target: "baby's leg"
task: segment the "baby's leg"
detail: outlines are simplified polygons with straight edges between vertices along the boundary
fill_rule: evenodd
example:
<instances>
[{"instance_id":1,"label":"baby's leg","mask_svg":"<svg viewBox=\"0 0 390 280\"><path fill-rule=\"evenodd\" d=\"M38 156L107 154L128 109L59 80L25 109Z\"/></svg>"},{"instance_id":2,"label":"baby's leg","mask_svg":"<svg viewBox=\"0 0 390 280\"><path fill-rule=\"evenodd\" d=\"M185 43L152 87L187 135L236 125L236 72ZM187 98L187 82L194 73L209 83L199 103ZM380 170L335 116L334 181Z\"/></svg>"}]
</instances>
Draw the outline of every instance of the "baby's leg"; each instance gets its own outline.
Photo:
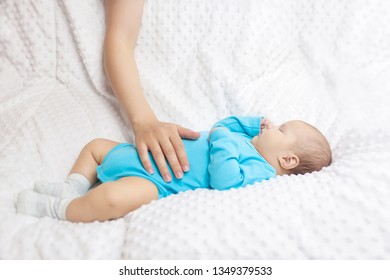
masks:
<instances>
[{"instance_id":1,"label":"baby's leg","mask_svg":"<svg viewBox=\"0 0 390 280\"><path fill-rule=\"evenodd\" d=\"M158 198L158 189L153 183L145 179L138 177L125 177L116 181L103 183L83 196L75 199L71 201L66 210L66 219L75 222L83 222L102 221L119 218L147 203Z\"/></svg>"},{"instance_id":2,"label":"baby's leg","mask_svg":"<svg viewBox=\"0 0 390 280\"><path fill-rule=\"evenodd\" d=\"M69 174L77 173L85 176L92 184L96 183L97 179L96 167L102 163L105 157L110 150L120 143L113 141L107 139L97 138L88 143L81 151Z\"/></svg>"},{"instance_id":3,"label":"baby's leg","mask_svg":"<svg viewBox=\"0 0 390 280\"><path fill-rule=\"evenodd\" d=\"M83 147L79 155L70 172L68 177L65 182L54 183L40 182L35 182L34 190L41 193L63 198L73 198L85 194L90 187L97 181L96 167L101 164L107 153L119 143L111 140L98 138L93 140Z\"/></svg>"},{"instance_id":4,"label":"baby's leg","mask_svg":"<svg viewBox=\"0 0 390 280\"><path fill-rule=\"evenodd\" d=\"M76 222L83 222L102 221L119 218L143 205L158 198L158 191L156 186L148 180L137 177L125 177L113 182L107 182L100 185L83 196L74 199L70 198L61 198L38 193L30 190L24 191L19 194L17 204L17 212L38 217L48 216L54 218Z\"/></svg>"}]
</instances>

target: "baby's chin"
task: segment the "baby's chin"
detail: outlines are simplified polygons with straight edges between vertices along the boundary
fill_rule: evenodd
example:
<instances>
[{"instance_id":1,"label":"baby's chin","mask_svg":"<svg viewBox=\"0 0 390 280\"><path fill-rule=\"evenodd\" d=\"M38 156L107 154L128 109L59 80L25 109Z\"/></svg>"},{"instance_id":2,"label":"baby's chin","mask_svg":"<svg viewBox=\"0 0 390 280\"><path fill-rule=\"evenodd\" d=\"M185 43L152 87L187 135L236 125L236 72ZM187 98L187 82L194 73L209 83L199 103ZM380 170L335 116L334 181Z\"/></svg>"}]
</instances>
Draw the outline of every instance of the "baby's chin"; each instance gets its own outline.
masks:
<instances>
[{"instance_id":1,"label":"baby's chin","mask_svg":"<svg viewBox=\"0 0 390 280\"><path fill-rule=\"evenodd\" d=\"M259 143L261 135L259 134L255 136L251 139L251 142L255 147L259 145Z\"/></svg>"}]
</instances>

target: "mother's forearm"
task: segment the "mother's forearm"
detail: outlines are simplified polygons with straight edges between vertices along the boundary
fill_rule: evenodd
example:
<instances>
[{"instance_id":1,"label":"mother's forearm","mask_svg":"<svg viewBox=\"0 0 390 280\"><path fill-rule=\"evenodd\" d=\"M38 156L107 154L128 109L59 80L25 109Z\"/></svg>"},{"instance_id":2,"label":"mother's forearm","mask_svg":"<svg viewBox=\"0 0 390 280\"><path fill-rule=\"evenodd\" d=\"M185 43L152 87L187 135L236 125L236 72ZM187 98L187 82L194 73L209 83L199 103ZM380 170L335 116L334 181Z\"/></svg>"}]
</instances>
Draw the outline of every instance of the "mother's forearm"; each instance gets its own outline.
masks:
<instances>
[{"instance_id":1,"label":"mother's forearm","mask_svg":"<svg viewBox=\"0 0 390 280\"><path fill-rule=\"evenodd\" d=\"M144 95L134 55L134 51L132 48L132 44L128 38L118 38L113 35L107 34L104 43L104 63L106 74L111 84L113 90L122 107L124 108L133 126L142 121L156 118L151 108Z\"/></svg>"},{"instance_id":2,"label":"mother's forearm","mask_svg":"<svg viewBox=\"0 0 390 280\"><path fill-rule=\"evenodd\" d=\"M144 0L105 0L106 22L106 31L104 43L104 64L106 73L114 92L122 107L124 108L133 127L139 122L144 122L149 120L154 121L156 118L145 97L141 86L140 79L134 55L134 51L140 28L142 19Z\"/></svg>"}]
</instances>

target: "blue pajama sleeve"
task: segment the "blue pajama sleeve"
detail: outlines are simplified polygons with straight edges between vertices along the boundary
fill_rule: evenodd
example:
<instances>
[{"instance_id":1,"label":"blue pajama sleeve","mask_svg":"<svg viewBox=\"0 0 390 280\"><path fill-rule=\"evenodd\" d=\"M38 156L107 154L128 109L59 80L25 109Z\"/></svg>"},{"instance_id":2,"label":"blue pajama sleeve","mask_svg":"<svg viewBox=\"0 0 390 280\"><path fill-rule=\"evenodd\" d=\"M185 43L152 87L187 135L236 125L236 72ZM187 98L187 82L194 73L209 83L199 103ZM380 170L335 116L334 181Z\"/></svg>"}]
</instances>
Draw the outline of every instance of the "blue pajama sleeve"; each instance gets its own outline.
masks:
<instances>
[{"instance_id":1,"label":"blue pajama sleeve","mask_svg":"<svg viewBox=\"0 0 390 280\"><path fill-rule=\"evenodd\" d=\"M216 189L223 190L231 188L236 188L242 185L244 178L240 165L238 161L239 157L239 148L236 142L232 141L231 133L228 129L219 128L212 133L209 138L210 144L210 160L208 168L210 176L210 184L211 188Z\"/></svg>"},{"instance_id":2,"label":"blue pajama sleeve","mask_svg":"<svg viewBox=\"0 0 390 280\"><path fill-rule=\"evenodd\" d=\"M213 128L220 127L225 127L231 131L232 132L243 133L247 135L248 136L253 137L260 133L260 125L261 121L263 118L262 116L254 117L249 117L245 116L245 117L230 116L221 120L214 124Z\"/></svg>"}]
</instances>

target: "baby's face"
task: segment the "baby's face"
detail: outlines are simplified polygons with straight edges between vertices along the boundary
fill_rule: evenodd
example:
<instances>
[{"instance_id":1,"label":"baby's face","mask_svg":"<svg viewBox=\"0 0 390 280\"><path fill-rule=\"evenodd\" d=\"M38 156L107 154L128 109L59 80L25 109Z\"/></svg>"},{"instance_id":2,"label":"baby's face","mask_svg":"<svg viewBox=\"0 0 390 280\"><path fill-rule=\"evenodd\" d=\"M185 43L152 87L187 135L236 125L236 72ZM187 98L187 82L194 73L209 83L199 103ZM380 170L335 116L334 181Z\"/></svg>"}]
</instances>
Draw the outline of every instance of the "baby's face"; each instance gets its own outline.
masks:
<instances>
[{"instance_id":1,"label":"baby's face","mask_svg":"<svg viewBox=\"0 0 390 280\"><path fill-rule=\"evenodd\" d=\"M262 128L260 133L251 140L251 142L255 147L260 154L268 161L272 158L278 157L282 153L287 152L291 150L299 135L303 135L306 133L310 133L310 131L306 125L299 121L289 121L281 125L275 125L267 121L262 123Z\"/></svg>"}]
</instances>

